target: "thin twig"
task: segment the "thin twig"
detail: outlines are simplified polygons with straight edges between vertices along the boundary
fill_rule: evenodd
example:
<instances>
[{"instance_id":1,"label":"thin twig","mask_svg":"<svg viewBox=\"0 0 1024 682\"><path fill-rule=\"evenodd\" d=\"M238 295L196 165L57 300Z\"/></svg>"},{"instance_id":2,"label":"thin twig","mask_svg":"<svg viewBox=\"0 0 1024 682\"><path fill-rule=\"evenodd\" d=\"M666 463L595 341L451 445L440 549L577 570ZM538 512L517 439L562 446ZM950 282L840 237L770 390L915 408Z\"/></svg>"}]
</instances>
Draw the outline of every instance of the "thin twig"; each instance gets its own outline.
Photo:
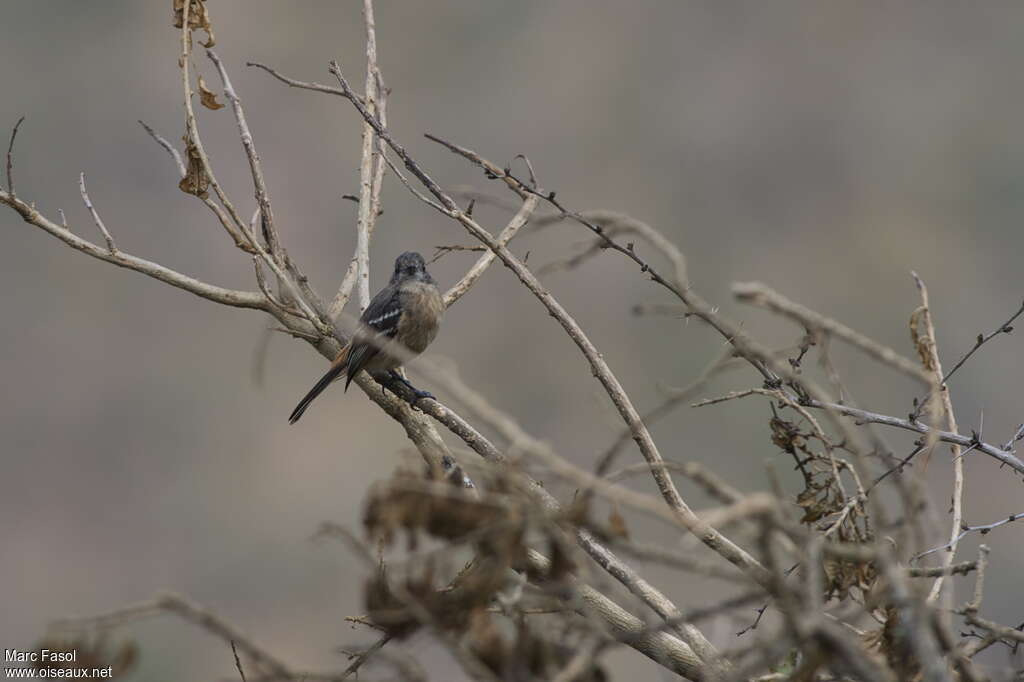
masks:
<instances>
[{"instance_id":1,"label":"thin twig","mask_svg":"<svg viewBox=\"0 0 1024 682\"><path fill-rule=\"evenodd\" d=\"M205 53L215 66L223 84L225 96L231 104L249 165L255 191L255 195L260 211L263 234L268 250L277 264L284 264L286 259L282 249L275 224L271 204L267 190L261 163L255 148L252 134L247 123L240 99L233 87L225 67L216 53L208 48Z\"/></svg>"},{"instance_id":2,"label":"thin twig","mask_svg":"<svg viewBox=\"0 0 1024 682\"><path fill-rule=\"evenodd\" d=\"M958 527L959 533L954 535L949 542L943 545L929 549L914 556L912 560L916 561L930 554L941 551L951 551L960 540L967 535L973 532L978 532L984 536L994 529L1019 520L1024 518L1024 512L1010 515L992 523L974 526L964 525Z\"/></svg>"},{"instance_id":3,"label":"thin twig","mask_svg":"<svg viewBox=\"0 0 1024 682\"><path fill-rule=\"evenodd\" d=\"M180 177L184 178L187 174L187 169L180 153L176 147L175 147L165 138L156 133L154 129L143 121L139 120L138 122L155 141L170 154L178 169Z\"/></svg>"},{"instance_id":4,"label":"thin twig","mask_svg":"<svg viewBox=\"0 0 1024 682\"><path fill-rule=\"evenodd\" d=\"M974 346L965 353L955 364L949 372L944 375L939 385L944 387L955 372L958 370L984 345L1000 334L1010 334L1013 330L1012 323L1024 313L1024 302L1021 307L1008 319L993 331L987 334L978 334ZM926 395L917 401L920 410L929 400L930 395Z\"/></svg>"},{"instance_id":5,"label":"thin twig","mask_svg":"<svg viewBox=\"0 0 1024 682\"><path fill-rule=\"evenodd\" d=\"M242 666L237 650L236 645L234 640L230 640L230 644L231 648L234 658L237 669L243 682L247 682L245 673Z\"/></svg>"},{"instance_id":6,"label":"thin twig","mask_svg":"<svg viewBox=\"0 0 1024 682\"><path fill-rule=\"evenodd\" d=\"M256 62L246 62L246 66L259 68L268 73L278 80L292 87L311 90L324 93L340 96L344 96L344 91L336 87L321 84L314 82L305 82L284 76L274 69L264 64Z\"/></svg>"},{"instance_id":7,"label":"thin twig","mask_svg":"<svg viewBox=\"0 0 1024 682\"><path fill-rule=\"evenodd\" d=\"M371 657L385 646L392 638L392 634L385 634L373 644L365 650L356 655L352 663L342 672L338 678L340 680L346 679L357 673L360 667Z\"/></svg>"},{"instance_id":8,"label":"thin twig","mask_svg":"<svg viewBox=\"0 0 1024 682\"><path fill-rule=\"evenodd\" d=\"M13 177L13 167L12 156L15 139L21 124L25 119L24 114L18 120L14 126L9 140L9 144L6 156L6 170L8 191L12 197L16 195Z\"/></svg>"},{"instance_id":9,"label":"thin twig","mask_svg":"<svg viewBox=\"0 0 1024 682\"><path fill-rule=\"evenodd\" d=\"M84 173L80 173L80 181L79 186L82 199L94 222L100 231L107 245L108 251L110 255L115 255L119 252L112 237L92 203L86 190L84 178Z\"/></svg>"}]
</instances>

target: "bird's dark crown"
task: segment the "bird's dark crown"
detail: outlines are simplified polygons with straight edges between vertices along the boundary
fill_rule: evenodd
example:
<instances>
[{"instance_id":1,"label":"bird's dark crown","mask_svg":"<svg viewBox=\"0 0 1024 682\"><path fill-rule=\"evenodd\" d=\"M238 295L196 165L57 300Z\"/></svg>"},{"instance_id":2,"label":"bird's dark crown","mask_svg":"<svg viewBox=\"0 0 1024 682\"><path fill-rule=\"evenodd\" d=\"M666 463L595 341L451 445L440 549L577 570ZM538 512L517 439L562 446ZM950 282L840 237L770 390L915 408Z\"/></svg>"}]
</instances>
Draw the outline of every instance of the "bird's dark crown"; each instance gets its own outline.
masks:
<instances>
[{"instance_id":1,"label":"bird's dark crown","mask_svg":"<svg viewBox=\"0 0 1024 682\"><path fill-rule=\"evenodd\" d=\"M422 256L417 252L404 252L395 260L394 271L391 280L394 283L403 279L411 278L420 279L425 281L432 282L433 280L427 271L425 262Z\"/></svg>"}]
</instances>

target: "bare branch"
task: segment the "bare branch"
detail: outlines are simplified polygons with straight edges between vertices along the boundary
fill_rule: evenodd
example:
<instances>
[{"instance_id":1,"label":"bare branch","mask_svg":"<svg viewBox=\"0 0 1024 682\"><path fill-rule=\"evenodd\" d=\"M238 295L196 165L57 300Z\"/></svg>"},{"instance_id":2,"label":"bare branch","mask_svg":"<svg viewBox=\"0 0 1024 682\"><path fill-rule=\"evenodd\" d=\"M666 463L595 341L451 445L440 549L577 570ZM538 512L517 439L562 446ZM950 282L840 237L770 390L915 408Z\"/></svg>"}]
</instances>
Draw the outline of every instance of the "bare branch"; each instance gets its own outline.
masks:
<instances>
[{"instance_id":1,"label":"bare branch","mask_svg":"<svg viewBox=\"0 0 1024 682\"><path fill-rule=\"evenodd\" d=\"M41 229L59 239L72 248L109 263L136 271L209 300L229 306L262 310L267 310L268 303L265 297L258 293L227 289L206 283L153 262L136 257L119 250L112 252L77 236L68 229L46 218L31 206L5 192L0 191L0 203L8 206L20 214L24 221Z\"/></svg>"},{"instance_id":2,"label":"bare branch","mask_svg":"<svg viewBox=\"0 0 1024 682\"><path fill-rule=\"evenodd\" d=\"M362 159L360 167L360 197L357 226L357 242L355 258L357 262L357 284L360 312L364 312L370 303L369 280L369 248L370 234L377 216L373 200L375 163L377 159L377 147L374 130L369 124L363 122ZM376 32L372 0L364 0L363 5L366 33L366 52L367 62L364 95L364 102L369 112L378 116L377 89L378 80L377 63Z\"/></svg>"}]
</instances>

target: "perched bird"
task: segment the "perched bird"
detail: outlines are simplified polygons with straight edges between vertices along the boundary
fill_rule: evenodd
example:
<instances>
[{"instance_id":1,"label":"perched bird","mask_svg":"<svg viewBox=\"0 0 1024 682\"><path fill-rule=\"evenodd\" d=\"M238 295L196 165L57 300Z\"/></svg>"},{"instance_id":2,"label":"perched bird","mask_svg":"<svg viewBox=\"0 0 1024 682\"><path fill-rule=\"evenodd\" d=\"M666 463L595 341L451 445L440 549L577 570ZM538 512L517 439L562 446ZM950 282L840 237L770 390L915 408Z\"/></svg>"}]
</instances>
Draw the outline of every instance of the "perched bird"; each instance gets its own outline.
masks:
<instances>
[{"instance_id":1,"label":"perched bird","mask_svg":"<svg viewBox=\"0 0 1024 682\"><path fill-rule=\"evenodd\" d=\"M403 361L388 352L388 346L394 342L415 355L423 352L436 336L445 307L441 294L434 280L427 271L423 257L417 252L406 252L397 257L389 284L374 297L360 319L360 327L332 363L330 368L298 404L289 417L289 423L296 423L314 399L344 372L346 376L345 389L362 369L376 376L387 374L416 392L414 403L423 398L434 398L428 392L417 390L395 371ZM375 334L378 342L372 342Z\"/></svg>"}]
</instances>

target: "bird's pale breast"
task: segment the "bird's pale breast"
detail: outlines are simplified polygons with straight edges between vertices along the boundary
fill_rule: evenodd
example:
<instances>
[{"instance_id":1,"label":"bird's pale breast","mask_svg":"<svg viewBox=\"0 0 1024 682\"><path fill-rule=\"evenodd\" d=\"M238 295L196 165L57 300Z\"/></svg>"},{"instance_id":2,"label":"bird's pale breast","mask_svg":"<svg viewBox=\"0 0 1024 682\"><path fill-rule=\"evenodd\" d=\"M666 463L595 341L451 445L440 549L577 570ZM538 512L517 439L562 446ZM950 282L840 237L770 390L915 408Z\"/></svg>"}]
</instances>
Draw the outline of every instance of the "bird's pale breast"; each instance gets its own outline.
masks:
<instances>
[{"instance_id":1,"label":"bird's pale breast","mask_svg":"<svg viewBox=\"0 0 1024 682\"><path fill-rule=\"evenodd\" d=\"M441 318L444 311L444 302L436 285L426 282L416 281L403 284L400 294L403 298L403 308L405 312L399 322L398 338L402 339L409 350L417 354L423 352L436 336Z\"/></svg>"}]
</instances>

